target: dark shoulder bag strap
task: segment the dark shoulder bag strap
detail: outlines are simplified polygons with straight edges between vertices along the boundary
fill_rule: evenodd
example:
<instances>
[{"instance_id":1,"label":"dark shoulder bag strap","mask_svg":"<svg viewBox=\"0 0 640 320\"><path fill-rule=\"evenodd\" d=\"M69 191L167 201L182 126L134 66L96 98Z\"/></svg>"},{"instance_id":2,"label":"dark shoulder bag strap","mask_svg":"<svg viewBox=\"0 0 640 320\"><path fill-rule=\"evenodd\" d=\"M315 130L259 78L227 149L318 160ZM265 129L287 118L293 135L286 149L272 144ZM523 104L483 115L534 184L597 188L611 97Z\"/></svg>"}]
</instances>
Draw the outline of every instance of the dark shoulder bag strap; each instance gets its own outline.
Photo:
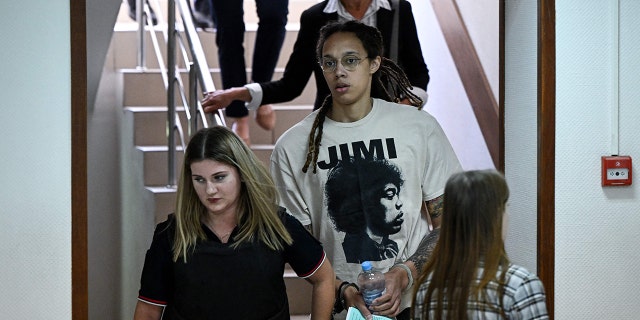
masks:
<instances>
[{"instance_id":1,"label":"dark shoulder bag strap","mask_svg":"<svg viewBox=\"0 0 640 320\"><path fill-rule=\"evenodd\" d=\"M398 55L398 49L399 27L399 0L390 0L391 5L393 12L393 17L391 33L390 46L389 58L398 64L399 64ZM392 88L391 84L387 84L387 89L389 92L393 92L393 88Z\"/></svg>"},{"instance_id":2,"label":"dark shoulder bag strap","mask_svg":"<svg viewBox=\"0 0 640 320\"><path fill-rule=\"evenodd\" d=\"M390 47L390 58L398 64L398 51L399 17L399 10L400 12L399 0L391 0L392 10L394 11L391 40Z\"/></svg>"}]
</instances>

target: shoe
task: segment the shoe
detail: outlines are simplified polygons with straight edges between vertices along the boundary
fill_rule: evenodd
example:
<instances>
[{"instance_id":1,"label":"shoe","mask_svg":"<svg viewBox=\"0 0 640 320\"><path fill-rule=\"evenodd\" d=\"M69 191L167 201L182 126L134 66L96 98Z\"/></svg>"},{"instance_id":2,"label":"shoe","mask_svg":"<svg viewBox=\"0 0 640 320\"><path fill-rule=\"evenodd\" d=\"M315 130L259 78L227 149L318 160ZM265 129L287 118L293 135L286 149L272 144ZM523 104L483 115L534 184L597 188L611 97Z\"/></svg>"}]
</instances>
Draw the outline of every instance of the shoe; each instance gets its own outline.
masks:
<instances>
[{"instance_id":1,"label":"shoe","mask_svg":"<svg viewBox=\"0 0 640 320\"><path fill-rule=\"evenodd\" d=\"M214 26L213 22L208 16L201 13L197 11L193 11L192 14L193 22L195 27L198 28L205 30L210 29L212 29Z\"/></svg>"},{"instance_id":2,"label":"shoe","mask_svg":"<svg viewBox=\"0 0 640 320\"><path fill-rule=\"evenodd\" d=\"M152 23L154 26L157 25L158 21L155 13L151 7L149 6ZM130 7L129 13L129 17L134 21L136 21L136 12L135 8ZM143 15L144 17L144 13L143 11Z\"/></svg>"},{"instance_id":3,"label":"shoe","mask_svg":"<svg viewBox=\"0 0 640 320\"><path fill-rule=\"evenodd\" d=\"M276 121L276 115L272 108L272 106L267 104L268 105L263 105L258 108L255 115L255 119L257 124L264 129L269 131L274 129Z\"/></svg>"},{"instance_id":4,"label":"shoe","mask_svg":"<svg viewBox=\"0 0 640 320\"><path fill-rule=\"evenodd\" d=\"M231 127L232 131L237 135L249 146L251 145L250 141L249 126L249 118L247 115L246 117L238 118L233 118L236 120L232 123Z\"/></svg>"}]
</instances>

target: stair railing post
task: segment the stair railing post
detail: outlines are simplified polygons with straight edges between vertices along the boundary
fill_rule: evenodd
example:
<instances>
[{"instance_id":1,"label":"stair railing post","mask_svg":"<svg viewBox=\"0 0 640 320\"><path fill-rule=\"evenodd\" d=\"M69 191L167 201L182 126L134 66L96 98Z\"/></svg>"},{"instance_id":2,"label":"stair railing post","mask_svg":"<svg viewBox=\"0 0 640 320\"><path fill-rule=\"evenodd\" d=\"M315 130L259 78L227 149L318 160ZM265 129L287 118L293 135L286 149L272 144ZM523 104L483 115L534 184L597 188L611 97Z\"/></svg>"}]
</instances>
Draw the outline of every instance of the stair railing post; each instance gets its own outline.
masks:
<instances>
[{"instance_id":1,"label":"stair railing post","mask_svg":"<svg viewBox=\"0 0 640 320\"><path fill-rule=\"evenodd\" d=\"M197 76L200 71L197 64L191 62L189 66L189 102L190 114L191 118L189 122L188 134L190 138L198 129L198 109L198 102L197 98L198 92L198 85Z\"/></svg>"},{"instance_id":2,"label":"stair railing post","mask_svg":"<svg viewBox=\"0 0 640 320\"><path fill-rule=\"evenodd\" d=\"M143 5L143 0L136 0L136 10L135 12L137 24L138 22L137 37L138 48L137 55L137 69L146 69L146 63L144 58L145 54L144 28L145 22L143 18L143 13L144 9Z\"/></svg>"},{"instance_id":3,"label":"stair railing post","mask_svg":"<svg viewBox=\"0 0 640 320\"><path fill-rule=\"evenodd\" d=\"M176 111L175 92L176 70L176 29L175 25L176 19L175 4L175 0L168 0L168 25L167 54L167 80L168 78L167 99L168 112L167 116L168 156L168 187L174 188L176 185L176 180L175 165L176 161L175 157L176 149L175 135L176 125Z\"/></svg>"}]
</instances>

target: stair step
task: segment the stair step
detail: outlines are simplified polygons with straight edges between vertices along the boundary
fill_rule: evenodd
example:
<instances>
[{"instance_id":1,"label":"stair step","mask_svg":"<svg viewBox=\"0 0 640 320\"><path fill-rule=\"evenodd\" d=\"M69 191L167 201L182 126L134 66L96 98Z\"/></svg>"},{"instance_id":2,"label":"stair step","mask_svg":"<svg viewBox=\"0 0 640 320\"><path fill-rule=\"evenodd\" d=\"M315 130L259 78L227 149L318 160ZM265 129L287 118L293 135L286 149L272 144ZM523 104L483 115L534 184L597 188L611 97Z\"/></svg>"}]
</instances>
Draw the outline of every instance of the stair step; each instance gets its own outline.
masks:
<instances>
[{"instance_id":1,"label":"stair step","mask_svg":"<svg viewBox=\"0 0 640 320\"><path fill-rule=\"evenodd\" d=\"M298 22L302 12L319 1L317 0L289 0L288 11L289 9L288 20L290 22ZM244 3L244 20L246 24L254 24L258 22L255 6L255 1L245 0ZM126 24L135 25L135 23L128 15L129 8L127 2L123 1L117 17L117 24ZM152 0L149 1L150 5L155 12L159 12L166 20L167 14L167 9L168 5L166 0Z\"/></svg>"},{"instance_id":2,"label":"stair step","mask_svg":"<svg viewBox=\"0 0 640 320\"><path fill-rule=\"evenodd\" d=\"M167 117L167 107L161 106L130 106L124 108L124 113L130 113L133 118L134 134L133 141L134 145L167 145L166 127ZM306 117L312 110L312 106L308 105L288 106L274 105L273 109L276 114L276 124L273 130L269 131L263 129L253 120L249 121L252 142L252 146L265 145L273 145L282 134L294 124ZM184 131L188 131L185 111L183 107L176 107ZM228 124L232 124L229 118L225 118ZM256 114L253 112L250 115L252 119Z\"/></svg>"},{"instance_id":3,"label":"stair step","mask_svg":"<svg viewBox=\"0 0 640 320\"><path fill-rule=\"evenodd\" d=\"M255 155L260 159L262 163L268 171L270 168L270 159L273 149L273 145L263 144L261 145L253 144L252 143L251 148ZM254 139L252 134L252 140Z\"/></svg>"},{"instance_id":4,"label":"stair step","mask_svg":"<svg viewBox=\"0 0 640 320\"><path fill-rule=\"evenodd\" d=\"M251 120L249 122L250 127L251 143L253 145L257 145L264 144L273 145L281 135L293 125L301 120L314 110L313 109L312 105L273 105L272 107L276 115L276 124L272 131L265 130L254 121L255 117L255 111L250 111L250 116ZM228 118L225 118L227 125L231 127L232 119Z\"/></svg>"},{"instance_id":5,"label":"stair step","mask_svg":"<svg viewBox=\"0 0 640 320\"><path fill-rule=\"evenodd\" d=\"M137 52L138 48L137 41L137 25L115 25L112 41L112 45L114 49L113 62L116 68L123 69L129 68L133 69L137 68ZM206 57L207 63L210 68L219 68L217 47L215 43L215 32L203 31L199 31L198 34ZM284 68L288 60L289 55L294 45L299 27L297 24L288 24L282 49L276 67L279 68ZM145 67L149 69L158 69L159 66L149 33L145 31ZM247 28L244 39L245 57L247 68L251 67L252 56L255 40L256 32L255 28ZM159 41L160 52L166 57L167 50L163 38L162 30L155 28L156 37ZM181 56L176 56L178 67L185 68L186 65Z\"/></svg>"},{"instance_id":6,"label":"stair step","mask_svg":"<svg viewBox=\"0 0 640 320\"><path fill-rule=\"evenodd\" d=\"M312 285L304 279L298 277L287 263L283 277L284 277L290 308L290 314L293 315L307 314L311 311L311 307ZM308 319L308 314L307 316L303 319Z\"/></svg>"},{"instance_id":7,"label":"stair step","mask_svg":"<svg viewBox=\"0 0 640 320\"><path fill-rule=\"evenodd\" d=\"M305 105L284 104L280 105L274 105L273 108L276 113L277 117L277 121L276 125L274 129L274 137L278 138L287 130L294 124L300 121L310 114L313 110L313 102Z\"/></svg>"},{"instance_id":8,"label":"stair step","mask_svg":"<svg viewBox=\"0 0 640 320\"><path fill-rule=\"evenodd\" d=\"M137 146L136 150L142 154L144 175L143 177L145 186L165 186L169 183L168 174L168 148L165 144L164 146ZM181 171L183 160L183 155L182 148L179 144L176 148L176 158L175 168L176 182L179 177Z\"/></svg>"},{"instance_id":9,"label":"stair step","mask_svg":"<svg viewBox=\"0 0 640 320\"><path fill-rule=\"evenodd\" d=\"M124 87L123 94L123 106L151 106L166 105L167 96L162 77L159 69L149 69L145 70L131 69L122 69L118 71L122 74ZM293 106L302 105L313 105L315 98L315 78L312 76L300 96L291 101L280 104ZM211 69L211 75L216 88L222 88L222 83L219 69ZM179 72L186 91L189 88L187 71L183 69ZM282 77L283 69L276 69L274 73L274 79L279 79ZM176 95L176 105L180 106L182 103L178 95Z\"/></svg>"},{"instance_id":10,"label":"stair step","mask_svg":"<svg viewBox=\"0 0 640 320\"><path fill-rule=\"evenodd\" d=\"M138 106L136 107L125 107L125 112L132 112L134 119L134 139L133 141L134 145L167 145L167 121L168 123L167 107L147 106ZM176 110L180 118L180 122L183 126L183 130L187 130L187 123L186 114L183 107L177 107Z\"/></svg>"},{"instance_id":11,"label":"stair step","mask_svg":"<svg viewBox=\"0 0 640 320\"><path fill-rule=\"evenodd\" d=\"M167 142L166 135L167 107L149 106L145 107L125 107L123 111L133 117L133 142L143 162L144 173L144 185L163 185L168 183L167 158ZM250 121L252 142L252 149L268 170L269 160L276 140L294 123L299 121L311 112L312 106L273 106L277 116L276 127L271 131L267 131L258 126L254 121ZM180 140L176 137L176 176L180 173L182 161L182 149ZM182 108L177 108L183 125L183 129L187 131L185 115Z\"/></svg>"},{"instance_id":12,"label":"stair step","mask_svg":"<svg viewBox=\"0 0 640 320\"><path fill-rule=\"evenodd\" d=\"M149 186L145 187L149 197L153 200L154 208L153 208L155 220L155 225L166 220L169 214L175 212L176 190L175 188L164 185L165 186Z\"/></svg>"}]
</instances>

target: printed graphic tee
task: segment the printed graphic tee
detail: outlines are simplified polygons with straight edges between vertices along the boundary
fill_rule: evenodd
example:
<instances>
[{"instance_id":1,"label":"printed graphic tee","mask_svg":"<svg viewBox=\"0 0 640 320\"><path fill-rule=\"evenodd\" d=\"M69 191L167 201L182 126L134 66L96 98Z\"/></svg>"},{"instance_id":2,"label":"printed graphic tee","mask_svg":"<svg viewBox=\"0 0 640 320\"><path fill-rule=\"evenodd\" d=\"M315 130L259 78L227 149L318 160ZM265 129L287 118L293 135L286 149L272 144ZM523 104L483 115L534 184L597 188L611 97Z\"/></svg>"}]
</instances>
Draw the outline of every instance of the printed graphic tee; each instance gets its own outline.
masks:
<instances>
[{"instance_id":1,"label":"printed graphic tee","mask_svg":"<svg viewBox=\"0 0 640 320\"><path fill-rule=\"evenodd\" d=\"M374 268L385 272L395 263L407 260L416 250L420 241L428 232L428 223L421 213L422 203L443 195L445 183L451 174L461 170L459 162L445 134L434 117L414 107L373 99L373 107L370 113L359 121L348 123L336 122L326 117L324 122L323 131L315 175L312 163L306 173L302 172L308 150L308 137L318 110L312 113L281 136L276 145L271 157L271 173L278 187L282 206L305 225L312 225L313 233L322 244L339 278L355 283L363 261L371 261ZM403 308L410 305L410 290L406 290L407 296L403 298Z\"/></svg>"}]
</instances>

